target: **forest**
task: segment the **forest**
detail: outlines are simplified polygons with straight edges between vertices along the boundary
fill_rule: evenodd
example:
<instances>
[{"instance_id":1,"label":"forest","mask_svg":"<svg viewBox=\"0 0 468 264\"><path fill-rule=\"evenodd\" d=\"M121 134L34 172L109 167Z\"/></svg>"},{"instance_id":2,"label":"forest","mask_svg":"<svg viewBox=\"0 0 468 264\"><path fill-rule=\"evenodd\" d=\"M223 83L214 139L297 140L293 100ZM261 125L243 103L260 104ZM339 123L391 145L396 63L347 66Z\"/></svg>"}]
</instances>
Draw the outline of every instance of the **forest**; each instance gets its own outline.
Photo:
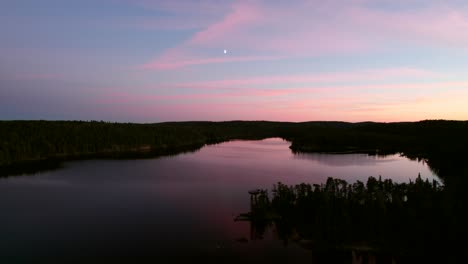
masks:
<instances>
[{"instance_id":1,"label":"forest","mask_svg":"<svg viewBox=\"0 0 468 264\"><path fill-rule=\"evenodd\" d=\"M407 183L395 183L390 179L383 180L369 177L366 183L360 181L350 184L344 180L331 178L321 184L300 184L293 186L288 186L280 182L274 185L271 191L258 189L250 192L251 211L240 215L235 220L251 221L251 240L262 239L267 228L273 228L278 238L286 244L293 241L303 246L318 251L348 253L349 260L352 251L380 256L380 262L384 259L392 259L398 263L410 261L422 262L422 257L433 258L438 254L427 254L427 250L437 245L438 253L445 252L445 246L450 245L450 239L460 230L452 229L454 220L451 209L447 204L444 188L435 180L431 182L422 180L419 174L415 181ZM335 254L327 254L330 262L330 256Z\"/></svg>"},{"instance_id":2,"label":"forest","mask_svg":"<svg viewBox=\"0 0 468 264\"><path fill-rule=\"evenodd\" d=\"M319 241L326 251L331 246L354 246L363 241L371 242L368 246L374 249L396 252L400 255L407 256L409 251L416 254L435 246L441 258L454 252L463 252L458 239L467 233L465 212L468 165L466 161L468 145L468 121L425 120L417 122L378 123L372 122L353 123L339 122L304 122L300 123L256 121L198 122L172 122L148 124L116 123L97 121L0 121L0 177L56 168L65 160L104 158L146 158L196 150L207 144L215 144L236 139L262 139L272 137L280 137L291 142L291 150L295 152L352 153L366 153L370 155L382 155L398 153L412 159L423 160L442 179L442 185L418 180L408 184L399 184L372 178L365 184L360 182L351 184L335 179L329 179L324 185L309 185L287 186L280 183L273 187L271 200L267 190L261 190L255 193L251 212L242 216L250 221L259 237L267 226L274 225L280 238L287 242L295 235L303 241Z\"/></svg>"},{"instance_id":3,"label":"forest","mask_svg":"<svg viewBox=\"0 0 468 264\"><path fill-rule=\"evenodd\" d=\"M344 153L361 152L373 155L382 155L394 153L400 153L412 159L424 160L443 180L446 187L453 196L452 201L456 207L463 207L462 199L456 199L464 194L467 182L468 166L465 160L468 147L468 121L425 120L417 122L406 122L384 123L367 122L355 123L323 121L295 123L289 122L246 121L206 122L171 122L146 124L101 122L95 121L0 121L0 175L6 176L59 166L61 161L72 159L107 158L145 158L196 150L207 144L214 144L235 139L262 139L270 137L280 137L291 142L291 151L302 152L321 152Z\"/></svg>"},{"instance_id":4,"label":"forest","mask_svg":"<svg viewBox=\"0 0 468 264\"><path fill-rule=\"evenodd\" d=\"M468 121L426 120L417 122L380 123L370 122L353 123L324 121L295 123L289 122L245 121L205 122L172 122L145 124L100 122L96 121L0 121L0 174L5 176L58 166L62 160L100 158L145 158L196 150L207 144L214 144L235 139L262 139L270 137L280 137L291 142L290 148L296 152L312 152L345 153L360 152L376 155L399 153L409 158L423 160L443 179L446 186L455 197L463 193L468 173L468 167L465 160L468 143ZM454 199L456 206L462 206L461 201Z\"/></svg>"},{"instance_id":5,"label":"forest","mask_svg":"<svg viewBox=\"0 0 468 264\"><path fill-rule=\"evenodd\" d=\"M299 123L255 121L203 122L172 122L148 124L118 123L87 121L0 121L0 167L28 161L62 158L95 157L116 157L120 154L162 154L166 152L175 152L185 149L195 149L207 144L218 143L234 139L261 139L271 137L280 137L290 141L292 150L304 152L362 152L380 154L400 152L410 157L428 159L447 153L462 153L468 145L468 122L436 120L428 120L418 122L384 123L307 122Z\"/></svg>"},{"instance_id":6,"label":"forest","mask_svg":"<svg viewBox=\"0 0 468 264\"><path fill-rule=\"evenodd\" d=\"M249 139L263 138L276 135L272 132L268 132L271 126L264 126L263 123L253 124L249 122L231 123L193 122L146 124L72 121L0 121L0 166L8 166L26 162L59 159L94 158L99 157L111 158L125 156L151 156L172 153L176 153L180 151L200 148L204 145L238 138Z\"/></svg>"}]
</instances>

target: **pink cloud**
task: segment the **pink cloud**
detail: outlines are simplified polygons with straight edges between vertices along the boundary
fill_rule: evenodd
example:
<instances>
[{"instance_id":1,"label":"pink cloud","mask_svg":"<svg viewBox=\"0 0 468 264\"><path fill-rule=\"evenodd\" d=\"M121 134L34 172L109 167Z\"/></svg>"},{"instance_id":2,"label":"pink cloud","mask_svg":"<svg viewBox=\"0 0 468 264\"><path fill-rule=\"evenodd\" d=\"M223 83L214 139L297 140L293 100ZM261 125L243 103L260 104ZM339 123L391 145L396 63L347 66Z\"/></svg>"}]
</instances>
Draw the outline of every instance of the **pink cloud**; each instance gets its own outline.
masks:
<instances>
[{"instance_id":1,"label":"pink cloud","mask_svg":"<svg viewBox=\"0 0 468 264\"><path fill-rule=\"evenodd\" d=\"M264 18L263 15L257 7L251 2L237 2L232 5L232 11L228 14L220 21L214 23L203 30L198 32L188 41L187 45L206 45L211 43L217 45L222 38L229 34L236 36L242 28L251 26ZM227 38L224 42L230 41L233 38ZM244 41L242 38L238 40Z\"/></svg>"},{"instance_id":2,"label":"pink cloud","mask_svg":"<svg viewBox=\"0 0 468 264\"><path fill-rule=\"evenodd\" d=\"M365 104L365 102L356 101L352 98L348 99L338 98L335 100L328 100L324 102L320 100L288 101L290 102L279 101L275 103L259 101L254 103L246 102L221 102L217 101L205 102L183 102L167 104L134 104L125 106L110 104L103 104L99 107L116 114L122 114L132 119L137 118L145 120L150 122L156 120L170 120L174 121L195 120L264 120L287 121L332 120L357 121L365 121L369 120L378 121L396 121L407 120L409 121L430 118L430 115L423 113L429 109L420 107L418 111L408 111L408 109L417 108L419 99L413 101L407 100L400 103L395 100L391 103L377 104ZM361 111L365 107L374 111ZM466 119L467 113L464 113Z\"/></svg>"},{"instance_id":3,"label":"pink cloud","mask_svg":"<svg viewBox=\"0 0 468 264\"><path fill-rule=\"evenodd\" d=\"M369 1L351 1L328 1L324 3L313 1L298 1L290 5L267 1L235 1L224 17L200 30L186 41L161 54L151 65L163 65L159 67L149 67L153 69L173 69L201 64L241 61L248 56L253 60L261 60L266 56L281 59L291 57L310 57L331 54L353 54L394 48L389 43L411 40L415 45L447 47L446 45L466 48L468 41L468 19L466 10L428 3L412 9L399 12L368 7ZM221 49L226 47L236 50L242 55L239 59L225 60L208 57L205 54L214 48ZM181 56L172 56L175 52Z\"/></svg>"},{"instance_id":4,"label":"pink cloud","mask_svg":"<svg viewBox=\"0 0 468 264\"><path fill-rule=\"evenodd\" d=\"M288 85L297 84L320 83L333 83L346 82L367 81L393 80L396 78L431 78L444 76L441 74L422 69L407 67L403 67L401 68L375 69L367 70L363 70L352 72L334 72L316 73L295 75L267 76L255 77L239 79L229 79L210 81L198 82L182 83L170 85L176 87L199 88L210 88L214 89L236 87L263 85L273 85L284 84Z\"/></svg>"},{"instance_id":5,"label":"pink cloud","mask_svg":"<svg viewBox=\"0 0 468 264\"><path fill-rule=\"evenodd\" d=\"M277 60L282 58L280 57L276 56L251 56L231 57L227 56L223 57L218 57L196 58L187 58L179 59L176 57L181 57L183 56L178 56L170 58L170 55L166 55L163 59L160 59L143 65L142 68L148 70L148 69L167 70L180 68L186 66L195 65L199 65L216 63L237 62L256 61Z\"/></svg>"},{"instance_id":6,"label":"pink cloud","mask_svg":"<svg viewBox=\"0 0 468 264\"><path fill-rule=\"evenodd\" d=\"M257 120L303 121L314 120L375 121L412 121L430 118L461 119L468 119L468 110L462 110L468 100L468 82L435 82L431 83L411 83L374 85L370 84L350 86L346 84L331 86L288 87L279 89L271 88L254 88L250 87L214 90L196 90L189 92L179 93L175 90L170 94L157 94L148 89L144 92L139 93L131 92L108 92L98 97L94 103L108 109L126 109L126 113L147 120L220 120L238 119ZM403 94L394 90L405 90Z\"/></svg>"},{"instance_id":7,"label":"pink cloud","mask_svg":"<svg viewBox=\"0 0 468 264\"><path fill-rule=\"evenodd\" d=\"M374 113L388 114L394 112L400 112L406 109L436 114L435 108L442 113L446 113L443 108L452 109L455 114L456 110L462 115L468 111L460 111L468 98L468 82L443 82L438 83L402 84L366 86L352 86L318 87L271 89L263 89L253 88L203 93L198 92L178 94L166 94L118 92L112 92L101 94L94 103L99 105L120 106L131 108L138 106L150 106L154 105L172 107L183 105L183 109L195 108L204 104L208 108L212 105L224 105L225 109L220 109L220 116L226 111L230 112L235 110L228 107L233 104L258 110L263 109L267 112L306 112L315 111L323 113L340 113L344 115L361 114L372 109ZM403 89L407 93L391 93L396 89ZM181 110L174 109L183 116ZM369 92L373 90L380 90L375 93ZM428 92L426 91L436 89L435 91Z\"/></svg>"},{"instance_id":8,"label":"pink cloud","mask_svg":"<svg viewBox=\"0 0 468 264\"><path fill-rule=\"evenodd\" d=\"M274 89L260 89L252 88L236 90L222 91L215 93L211 92L207 93L194 92L196 93L170 94L164 94L143 93L139 94L126 92L113 92L105 93L95 99L95 103L102 104L146 104L166 102L172 103L178 101L194 102L199 101L213 100L225 102L235 100L240 102L243 101L249 101L245 99L251 99L258 100L262 98L277 97L300 94L323 93L329 92L334 88L296 88Z\"/></svg>"},{"instance_id":9,"label":"pink cloud","mask_svg":"<svg viewBox=\"0 0 468 264\"><path fill-rule=\"evenodd\" d=\"M124 106L111 104L99 106L102 108L117 114L121 113L132 118L138 118L150 122L156 120L231 120L235 119L248 120L308 121L313 120L339 120L356 122L361 121L413 121L431 118L438 118L468 120L468 111L459 111L459 105L468 100L468 96L457 94L459 99L454 107L451 94L441 95L441 100L433 100L422 97L410 98L389 98L385 101L362 100L356 97L347 98L343 97L325 100L318 99L300 100L293 100L286 102L281 100L276 103L262 101L254 102L221 102L217 101L203 102L183 102L167 104L135 104Z\"/></svg>"},{"instance_id":10,"label":"pink cloud","mask_svg":"<svg viewBox=\"0 0 468 264\"><path fill-rule=\"evenodd\" d=\"M392 38L397 41L410 41L415 42L421 45L456 46L464 48L468 45L468 14L467 10L451 8L447 6L436 5L432 5L422 9L409 11L393 12L389 12L360 8L355 8L350 11L351 17L356 25L364 28L369 32L379 32L379 35L387 38Z\"/></svg>"},{"instance_id":11,"label":"pink cloud","mask_svg":"<svg viewBox=\"0 0 468 264\"><path fill-rule=\"evenodd\" d=\"M331 5L325 5L318 3L311 4L306 1L298 1L291 5L278 5L269 1L245 2L240 1L233 5L232 12L226 15L222 20L195 34L185 45L205 47L211 47L235 45L236 49L240 49L258 52L272 52L283 55L314 55L344 50L354 50L368 47L367 43L356 37L346 24L341 23L333 16L328 16L326 20L314 19L316 10L333 13L342 14L342 3L335 3Z\"/></svg>"}]
</instances>

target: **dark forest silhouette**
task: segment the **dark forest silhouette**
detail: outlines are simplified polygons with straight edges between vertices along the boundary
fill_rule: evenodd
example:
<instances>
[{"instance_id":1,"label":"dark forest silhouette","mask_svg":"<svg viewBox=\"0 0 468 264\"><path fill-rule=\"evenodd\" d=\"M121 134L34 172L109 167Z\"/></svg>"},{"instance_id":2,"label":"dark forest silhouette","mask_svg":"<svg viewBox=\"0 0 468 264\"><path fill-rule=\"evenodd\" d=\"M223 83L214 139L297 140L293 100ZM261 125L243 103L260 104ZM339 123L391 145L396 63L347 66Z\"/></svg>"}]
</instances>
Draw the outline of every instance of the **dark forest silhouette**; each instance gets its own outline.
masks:
<instances>
[{"instance_id":1,"label":"dark forest silhouette","mask_svg":"<svg viewBox=\"0 0 468 264\"><path fill-rule=\"evenodd\" d=\"M385 123L306 122L300 123L256 121L204 122L175 122L147 124L71 121L0 121L0 166L3 167L19 163L55 159L71 159L82 158L134 156L139 157L178 152L182 150L197 149L206 144L218 143L235 139L261 139L271 137L280 137L291 141L291 150L302 152L361 152L379 154L401 152L410 157L425 159L436 164L438 156L465 150L468 145L468 122L458 121L428 120L419 122Z\"/></svg>"},{"instance_id":2,"label":"dark forest silhouette","mask_svg":"<svg viewBox=\"0 0 468 264\"><path fill-rule=\"evenodd\" d=\"M416 180L408 183L395 183L388 179L369 177L367 183L359 182L350 184L343 180L329 178L325 184L301 184L294 186L288 186L281 183L276 184L271 191L259 190L250 191L251 199L251 211L238 216L236 220L246 220L251 222L251 239L261 239L268 227L274 228L279 239L283 240L285 244L292 241L318 252L339 252L350 259L353 253L362 255L363 253L397 261L422 258L428 249L449 238L448 227L453 220L452 212L446 206L447 201L443 187L435 181L423 181L419 175Z\"/></svg>"},{"instance_id":3,"label":"dark forest silhouette","mask_svg":"<svg viewBox=\"0 0 468 264\"><path fill-rule=\"evenodd\" d=\"M70 121L0 121L0 176L33 172L38 169L52 169L60 166L60 161L71 159L106 158L144 158L196 150L207 144L214 144L235 139L262 139L270 137L280 137L291 142L291 150L297 152L351 153L361 152L376 155L399 153L411 159L424 160L443 181L443 187L419 179L410 184L397 184L370 178L366 184L360 183L349 184L341 180L329 179L326 184L318 186L306 184L295 186L276 185L271 200L264 189L254 193L254 204L251 213L243 216L252 221L255 236L260 237L269 224L274 225L280 238L287 242L296 236L304 241L309 240L316 249L318 243L329 256L346 247L356 249L360 245L377 252L390 252L396 256L413 257L417 260L437 254L441 259L462 251L458 238L464 240L466 232L465 204L468 173L466 154L468 147L468 121L428 120L417 122L381 123L309 122L299 123L252 121L208 122L181 122L146 124Z\"/></svg>"}]
</instances>

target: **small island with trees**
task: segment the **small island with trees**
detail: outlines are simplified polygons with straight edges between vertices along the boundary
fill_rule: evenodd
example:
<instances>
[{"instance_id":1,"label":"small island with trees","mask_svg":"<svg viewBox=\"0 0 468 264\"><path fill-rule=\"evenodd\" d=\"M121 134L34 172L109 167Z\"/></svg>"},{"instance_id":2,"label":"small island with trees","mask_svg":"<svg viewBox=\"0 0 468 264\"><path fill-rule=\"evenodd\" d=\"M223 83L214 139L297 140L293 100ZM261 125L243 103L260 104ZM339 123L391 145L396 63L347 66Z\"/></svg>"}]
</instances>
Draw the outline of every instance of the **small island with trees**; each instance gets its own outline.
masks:
<instances>
[{"instance_id":1,"label":"small island with trees","mask_svg":"<svg viewBox=\"0 0 468 264\"><path fill-rule=\"evenodd\" d=\"M65 160L107 158L146 158L197 150L207 144L215 144L236 139L262 139L272 137L279 137L291 142L291 150L295 152L346 153L366 153L370 155L381 155L399 153L411 159L424 160L441 179L442 183L423 181L420 177L409 183L399 183L370 177L367 182L348 183L344 180L329 178L326 183L319 185L305 183L294 186L288 186L281 183L276 184L271 191L263 190L251 191L251 211L240 215L236 220L250 220L256 238L261 237L267 226L274 226L279 238L286 242L295 241L306 247L319 248L329 256L343 253L347 256L356 252L372 252L390 256L394 259L419 261L424 257L431 258L435 255L442 259L454 252L460 252L458 238L463 239L466 228L465 206L468 169L466 154L468 147L468 121L425 120L418 122L377 123L373 122L352 123L340 122L305 122L301 123L256 121L203 122L174 122L147 124L117 123L90 121L0 121L0 175L8 177L15 175L56 168Z\"/></svg>"}]
</instances>

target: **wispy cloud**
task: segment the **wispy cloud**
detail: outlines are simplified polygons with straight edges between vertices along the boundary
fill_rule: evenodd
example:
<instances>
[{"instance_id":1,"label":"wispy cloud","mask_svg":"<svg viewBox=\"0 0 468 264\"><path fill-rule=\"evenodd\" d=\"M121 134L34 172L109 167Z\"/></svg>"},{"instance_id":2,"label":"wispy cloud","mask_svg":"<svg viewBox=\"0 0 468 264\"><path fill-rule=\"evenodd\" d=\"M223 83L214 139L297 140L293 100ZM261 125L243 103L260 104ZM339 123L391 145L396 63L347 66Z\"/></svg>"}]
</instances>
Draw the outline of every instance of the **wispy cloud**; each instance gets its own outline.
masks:
<instances>
[{"instance_id":1,"label":"wispy cloud","mask_svg":"<svg viewBox=\"0 0 468 264\"><path fill-rule=\"evenodd\" d=\"M350 71L346 72L330 72L303 74L278 75L270 76L262 76L238 79L228 79L198 82L179 83L170 85L176 87L199 88L209 89L234 88L249 86L287 85L307 84L330 83L369 82L386 80L389 81L396 79L409 78L434 78L441 77L444 75L429 70L407 67L401 67L397 68L375 69Z\"/></svg>"},{"instance_id":2,"label":"wispy cloud","mask_svg":"<svg viewBox=\"0 0 468 264\"><path fill-rule=\"evenodd\" d=\"M419 45L428 46L446 47L450 48L455 47L466 49L468 45L468 10L451 7L447 4L434 4L418 10L403 10L399 12L390 12L382 10L368 9L360 7L351 9L349 13L355 25L362 27L368 32L379 32L379 38L385 38L393 41L391 42L413 42Z\"/></svg>"},{"instance_id":3,"label":"wispy cloud","mask_svg":"<svg viewBox=\"0 0 468 264\"><path fill-rule=\"evenodd\" d=\"M228 12L221 18L195 33L186 41L163 53L149 64L154 65L172 65L168 67L151 67L151 69L172 69L201 64L239 61L248 57L252 60L261 60L266 57L282 58L295 57L310 57L329 54L352 54L392 49L392 43L410 44L426 46L467 48L468 40L468 10L453 8L450 3L438 4L431 2L411 9L398 12L371 6L368 1L328 1L324 3L303 0L289 5L268 1L237 1L231 4ZM242 57L223 60L204 56L211 49L221 49L227 47L239 51ZM375 1L373 6L377 6L380 1ZM175 53L182 56L170 56Z\"/></svg>"},{"instance_id":4,"label":"wispy cloud","mask_svg":"<svg viewBox=\"0 0 468 264\"><path fill-rule=\"evenodd\" d=\"M239 62L256 61L260 61L277 60L283 58L279 56L243 56L231 57L227 56L221 57L192 58L186 58L181 59L177 59L173 57L166 55L164 58L142 65L142 69L147 69L167 70L180 68L186 66L195 65L199 65L216 63ZM178 57L183 57L181 56L175 56Z\"/></svg>"},{"instance_id":5,"label":"wispy cloud","mask_svg":"<svg viewBox=\"0 0 468 264\"><path fill-rule=\"evenodd\" d=\"M241 100L233 101L229 97L220 101L219 97L208 94L208 101L199 94L192 98L188 95L183 96L178 100L172 100L176 97L156 96L150 100L147 96L135 96L135 94L121 95L122 101L113 102L109 100L99 103L99 108L120 115L125 115L132 119L151 120L228 120L233 119L256 120L301 121L318 120L339 120L356 122L361 121L414 121L433 118L468 120L468 110L464 106L468 98L468 90L442 90L437 93L437 98L424 94L409 97L400 94L392 95L375 94L364 96L360 93L346 94L331 94L327 97L310 96L312 93L293 98L286 98L282 96L274 97L261 97L254 101ZM419 89L424 91L426 85L421 85Z\"/></svg>"},{"instance_id":6,"label":"wispy cloud","mask_svg":"<svg viewBox=\"0 0 468 264\"><path fill-rule=\"evenodd\" d=\"M377 85L356 85L352 86L344 84L332 86L319 86L276 88L253 88L209 90L195 90L190 92L161 94L147 90L139 92L108 92L96 97L94 103L111 109L124 108L145 116L151 115L154 119L162 114L165 118L172 119L168 116L171 111L178 114L175 119L208 119L212 120L241 119L261 119L299 121L316 120L335 120L358 121L372 120L377 121L407 121L431 118L447 118L468 119L468 110L461 110L468 99L468 82L436 82L434 83L408 83ZM153 112L146 112L149 108Z\"/></svg>"},{"instance_id":7,"label":"wispy cloud","mask_svg":"<svg viewBox=\"0 0 468 264\"><path fill-rule=\"evenodd\" d=\"M282 1L260 0L107 0L103 3L90 6L89 1L67 4L53 0L43 0L40 7L20 1L9 1L8 16L1 17L0 32L3 38L0 44L0 105L5 116L37 116L38 108L43 108L44 117L51 116L95 117L103 113L116 118L123 116L129 120L251 119L266 119L300 121L315 119L339 119L351 121L374 120L388 121L427 118L467 118L468 85L466 76L468 47L468 0L300 0Z\"/></svg>"}]
</instances>

